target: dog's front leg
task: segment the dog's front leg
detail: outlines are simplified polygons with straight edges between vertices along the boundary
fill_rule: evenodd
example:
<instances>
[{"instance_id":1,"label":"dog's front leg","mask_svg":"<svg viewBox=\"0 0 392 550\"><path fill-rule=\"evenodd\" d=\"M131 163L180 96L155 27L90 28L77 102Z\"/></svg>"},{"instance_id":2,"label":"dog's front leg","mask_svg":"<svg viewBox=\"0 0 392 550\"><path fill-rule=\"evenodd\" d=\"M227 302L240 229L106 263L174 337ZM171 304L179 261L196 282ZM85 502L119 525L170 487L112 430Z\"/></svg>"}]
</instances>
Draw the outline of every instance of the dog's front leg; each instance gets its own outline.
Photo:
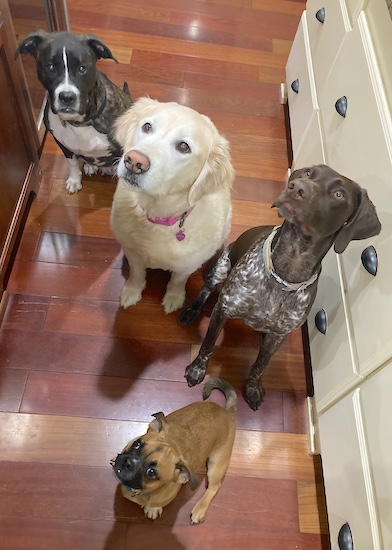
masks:
<instances>
[{"instance_id":1,"label":"dog's front leg","mask_svg":"<svg viewBox=\"0 0 392 550\"><path fill-rule=\"evenodd\" d=\"M170 280L167 286L166 292L163 299L162 304L164 307L165 313L168 314L181 308L185 300L185 286L190 273L172 272Z\"/></svg>"},{"instance_id":2,"label":"dog's front leg","mask_svg":"<svg viewBox=\"0 0 392 550\"><path fill-rule=\"evenodd\" d=\"M124 309L136 304L141 299L143 290L144 290L146 283L146 269L142 258L136 253L134 251L130 252L124 251L127 258L130 269L130 275L125 283L121 293L121 299L120 301L121 305Z\"/></svg>"},{"instance_id":3,"label":"dog's front leg","mask_svg":"<svg viewBox=\"0 0 392 550\"><path fill-rule=\"evenodd\" d=\"M191 387L202 382L205 376L206 371L211 354L216 341L227 319L227 316L224 312L218 300L218 302L213 309L207 333L204 339L197 357L191 364L186 367L185 373L185 377L189 386Z\"/></svg>"},{"instance_id":4,"label":"dog's front leg","mask_svg":"<svg viewBox=\"0 0 392 550\"><path fill-rule=\"evenodd\" d=\"M66 190L71 194L77 192L82 189L82 182L81 184L82 176L82 171L81 171L78 158L74 155L70 158L68 158L69 166L70 169L69 176L66 182Z\"/></svg>"},{"instance_id":5,"label":"dog's front leg","mask_svg":"<svg viewBox=\"0 0 392 550\"><path fill-rule=\"evenodd\" d=\"M253 410L257 410L264 399L265 391L262 385L261 378L264 370L272 356L282 344L286 337L286 335L280 335L272 333L265 333L264 336L260 333L260 349L256 361L252 366L246 383L245 392L245 399L248 404Z\"/></svg>"}]
</instances>

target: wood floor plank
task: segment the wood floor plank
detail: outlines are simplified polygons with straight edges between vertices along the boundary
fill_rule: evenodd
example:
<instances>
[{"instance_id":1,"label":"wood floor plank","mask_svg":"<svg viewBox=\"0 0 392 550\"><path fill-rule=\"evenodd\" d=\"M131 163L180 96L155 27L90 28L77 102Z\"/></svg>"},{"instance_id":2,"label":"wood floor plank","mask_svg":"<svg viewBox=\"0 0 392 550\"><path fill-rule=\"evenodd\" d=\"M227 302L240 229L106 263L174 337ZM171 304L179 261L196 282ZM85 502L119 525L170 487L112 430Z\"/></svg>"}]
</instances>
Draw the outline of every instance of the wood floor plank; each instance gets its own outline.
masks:
<instances>
[{"instance_id":1,"label":"wood floor plank","mask_svg":"<svg viewBox=\"0 0 392 550\"><path fill-rule=\"evenodd\" d=\"M17 373L27 367L30 371L37 370L49 372L58 372L110 376L147 378L161 380L183 381L184 368L190 361L189 345L184 344L137 340L106 337L88 336L77 334L69 334L1 329L0 334L0 364L7 365L3 372L5 378L8 373ZM10 395L4 386L4 397ZM29 350L36 350L33 356Z\"/></svg>"},{"instance_id":2,"label":"wood floor plank","mask_svg":"<svg viewBox=\"0 0 392 550\"><path fill-rule=\"evenodd\" d=\"M211 75L220 75L232 78L240 78L249 81L255 81L259 80L259 72L256 66L248 65L244 63L236 63L221 61L210 60L202 58L192 58L182 55L168 54L161 52L139 50L134 48L132 53L131 62L132 66L137 66L153 68L159 67L166 70L175 69L194 74Z\"/></svg>"},{"instance_id":3,"label":"wood floor plank","mask_svg":"<svg viewBox=\"0 0 392 550\"><path fill-rule=\"evenodd\" d=\"M155 51L179 55L186 55L192 57L201 57L218 61L228 61L238 63L246 62L247 64L259 66L284 68L287 61L287 55L277 54L244 48L237 48L233 46L221 45L215 45L192 42L191 40L182 40L168 37L154 36L154 37L137 33L122 31L117 31L113 36L113 30L101 29L99 30L102 40L116 46L117 44L130 43L135 48L147 51ZM82 25L74 24L72 29L77 33L82 33L84 28Z\"/></svg>"},{"instance_id":4,"label":"wood floor plank","mask_svg":"<svg viewBox=\"0 0 392 550\"><path fill-rule=\"evenodd\" d=\"M202 387L188 388L186 382L113 377L107 376L101 377L53 372L31 371L26 384L20 409L24 413L82 416L92 418L110 418L120 420L149 421L152 414L161 411L167 414L190 403L201 399ZM283 432L283 397L281 392L268 391L261 411L252 414L238 390L237 427L247 429ZM221 395L215 392L211 400L224 401ZM176 405L173 404L173 396L178 394Z\"/></svg>"},{"instance_id":5,"label":"wood floor plank","mask_svg":"<svg viewBox=\"0 0 392 550\"><path fill-rule=\"evenodd\" d=\"M76 548L83 548L83 550L97 550L97 548L105 548L105 550L123 550L126 538L127 528L126 523L102 520L98 521L90 521L28 517L23 518L19 516L0 517L0 526L2 543L7 550L20 550L25 547L31 550L40 550L47 548L54 550L62 550Z\"/></svg>"},{"instance_id":6,"label":"wood floor plank","mask_svg":"<svg viewBox=\"0 0 392 550\"><path fill-rule=\"evenodd\" d=\"M131 440L146 432L150 418L145 421L122 420L23 413L18 414L5 412L0 414L0 418L3 428L0 435L0 461L74 465L107 468L111 460ZM312 457L303 454L306 447L306 437L302 434L285 434L273 432L263 432L238 428L229 468L228 475L234 476L238 475L253 478L300 480L307 482L306 487L310 487L314 480L314 469ZM309 510L313 514L317 513L309 503Z\"/></svg>"}]
</instances>

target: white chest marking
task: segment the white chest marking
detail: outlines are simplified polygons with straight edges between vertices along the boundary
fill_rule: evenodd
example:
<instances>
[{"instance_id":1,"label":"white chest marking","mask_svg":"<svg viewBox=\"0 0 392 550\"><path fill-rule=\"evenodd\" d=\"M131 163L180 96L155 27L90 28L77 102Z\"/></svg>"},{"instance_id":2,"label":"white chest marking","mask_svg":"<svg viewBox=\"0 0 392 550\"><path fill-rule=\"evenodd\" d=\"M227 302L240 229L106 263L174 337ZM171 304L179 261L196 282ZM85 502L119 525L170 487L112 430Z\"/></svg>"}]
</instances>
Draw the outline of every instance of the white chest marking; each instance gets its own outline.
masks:
<instances>
[{"instance_id":1,"label":"white chest marking","mask_svg":"<svg viewBox=\"0 0 392 550\"><path fill-rule=\"evenodd\" d=\"M75 154L95 158L110 156L110 146L106 135L98 132L93 126L73 126L67 122L64 127L58 115L49 110L49 123L52 131L57 140L61 142L64 146Z\"/></svg>"}]
</instances>

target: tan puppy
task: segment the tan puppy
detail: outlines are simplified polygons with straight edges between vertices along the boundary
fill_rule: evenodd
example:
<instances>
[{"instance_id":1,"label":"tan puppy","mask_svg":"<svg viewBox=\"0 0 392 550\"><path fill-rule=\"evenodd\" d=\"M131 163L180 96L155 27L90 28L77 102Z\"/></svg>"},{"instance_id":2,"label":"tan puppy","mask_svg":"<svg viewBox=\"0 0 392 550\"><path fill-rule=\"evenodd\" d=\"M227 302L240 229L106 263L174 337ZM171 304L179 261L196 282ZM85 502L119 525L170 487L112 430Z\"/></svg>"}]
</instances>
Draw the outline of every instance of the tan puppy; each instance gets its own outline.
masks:
<instances>
[{"instance_id":1,"label":"tan puppy","mask_svg":"<svg viewBox=\"0 0 392 550\"><path fill-rule=\"evenodd\" d=\"M228 142L220 134L209 118L187 107L174 102L164 103L147 98L137 100L131 108L116 121L116 138L124 152L119 162L117 172L119 179L113 202L111 221L112 229L128 260L130 268L130 275L123 288L121 296L121 306L126 308L137 303L141 298L146 283L145 268L169 270L171 275L162 303L167 314L182 307L185 299L185 285L188 277L219 250L229 233L231 218L231 204L230 189L235 175L231 163Z\"/></svg>"},{"instance_id":2,"label":"tan puppy","mask_svg":"<svg viewBox=\"0 0 392 550\"><path fill-rule=\"evenodd\" d=\"M223 478L228 468L235 436L235 417L237 405L236 391L225 380L218 378L212 378L206 382L203 391L203 400L207 399L215 388L221 390L226 398L226 407L222 408L214 402L199 402L191 404L166 416L161 412L154 414L155 419L150 424L146 434L131 441L111 463L115 474L121 483L123 496L143 507L146 516L153 520L162 514L163 508L175 498L183 484L190 482L192 489L196 489L198 482L194 475L207 465L208 486L202 497L195 505L191 514L191 523L199 523L203 521L210 503L220 487Z\"/></svg>"}]
</instances>

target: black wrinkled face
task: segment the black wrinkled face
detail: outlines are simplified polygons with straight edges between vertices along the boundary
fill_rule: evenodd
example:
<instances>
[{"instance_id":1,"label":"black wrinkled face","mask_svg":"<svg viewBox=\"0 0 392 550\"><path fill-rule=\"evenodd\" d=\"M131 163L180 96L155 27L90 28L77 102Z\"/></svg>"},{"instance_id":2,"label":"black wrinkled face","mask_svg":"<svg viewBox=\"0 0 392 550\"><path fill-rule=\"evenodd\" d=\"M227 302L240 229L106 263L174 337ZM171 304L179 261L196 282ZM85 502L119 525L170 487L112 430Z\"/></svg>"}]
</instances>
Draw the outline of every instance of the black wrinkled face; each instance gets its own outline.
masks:
<instances>
[{"instance_id":1,"label":"black wrinkled face","mask_svg":"<svg viewBox=\"0 0 392 550\"><path fill-rule=\"evenodd\" d=\"M359 185L324 165L307 167L292 173L285 189L274 204L278 209L279 215L300 228L305 235L311 236L315 235L323 237L335 234L350 218L356 210L359 204L361 192Z\"/></svg>"},{"instance_id":2,"label":"black wrinkled face","mask_svg":"<svg viewBox=\"0 0 392 550\"><path fill-rule=\"evenodd\" d=\"M39 80L48 92L52 111L67 120L77 118L86 113L89 106L89 98L96 82L96 58L90 47L71 34L66 34L44 41L37 50L37 72Z\"/></svg>"},{"instance_id":3,"label":"black wrinkled face","mask_svg":"<svg viewBox=\"0 0 392 550\"><path fill-rule=\"evenodd\" d=\"M118 455L116 459L111 463L115 474L119 481L128 487L134 489L142 489L146 486L146 481L159 480L157 461L150 460L148 456L144 456L144 452L145 442L139 438L132 443L126 451Z\"/></svg>"}]
</instances>

